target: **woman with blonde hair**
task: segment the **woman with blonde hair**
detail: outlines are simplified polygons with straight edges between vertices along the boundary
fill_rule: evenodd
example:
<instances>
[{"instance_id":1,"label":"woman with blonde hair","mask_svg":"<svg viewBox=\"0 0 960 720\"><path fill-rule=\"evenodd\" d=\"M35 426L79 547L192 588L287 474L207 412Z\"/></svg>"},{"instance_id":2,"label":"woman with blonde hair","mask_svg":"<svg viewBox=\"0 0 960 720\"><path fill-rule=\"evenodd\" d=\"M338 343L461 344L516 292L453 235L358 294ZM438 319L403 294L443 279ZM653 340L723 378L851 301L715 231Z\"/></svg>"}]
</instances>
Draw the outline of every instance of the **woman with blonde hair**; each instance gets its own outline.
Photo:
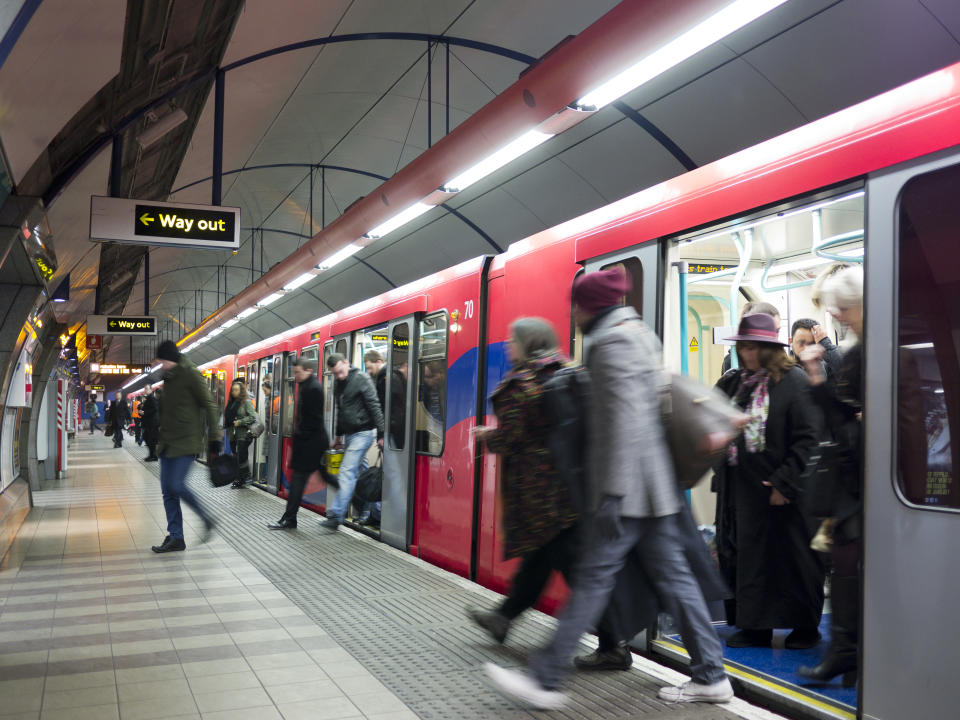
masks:
<instances>
[{"instance_id":1,"label":"woman with blonde hair","mask_svg":"<svg viewBox=\"0 0 960 720\"><path fill-rule=\"evenodd\" d=\"M510 593L497 609L489 611L471 609L470 617L499 643L504 641L512 621L536 602L554 570L567 574L575 559L577 519L569 489L558 473L549 448L551 419L545 405L544 385L565 363L552 327L543 318L518 318L512 325L506 353L513 366L492 394L493 408L497 418L497 427L478 426L474 431L475 437L501 458L500 491L505 559L521 558L521 564L512 578Z\"/></svg>"}]
</instances>

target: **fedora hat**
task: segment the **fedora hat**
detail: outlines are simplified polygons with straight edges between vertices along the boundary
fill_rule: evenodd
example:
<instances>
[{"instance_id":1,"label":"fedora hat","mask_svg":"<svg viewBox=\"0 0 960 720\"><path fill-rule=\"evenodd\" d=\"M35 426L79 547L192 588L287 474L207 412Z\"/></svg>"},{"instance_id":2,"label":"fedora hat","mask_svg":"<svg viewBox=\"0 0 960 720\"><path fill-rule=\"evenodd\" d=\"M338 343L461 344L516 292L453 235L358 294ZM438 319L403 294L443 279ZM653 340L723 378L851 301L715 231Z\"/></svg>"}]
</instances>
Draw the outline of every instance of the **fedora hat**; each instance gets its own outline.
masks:
<instances>
[{"instance_id":1,"label":"fedora hat","mask_svg":"<svg viewBox=\"0 0 960 720\"><path fill-rule=\"evenodd\" d=\"M788 344L779 340L779 334L773 317L763 313L755 313L743 317L740 322L737 334L724 339L730 341L741 341L767 343L784 346Z\"/></svg>"}]
</instances>

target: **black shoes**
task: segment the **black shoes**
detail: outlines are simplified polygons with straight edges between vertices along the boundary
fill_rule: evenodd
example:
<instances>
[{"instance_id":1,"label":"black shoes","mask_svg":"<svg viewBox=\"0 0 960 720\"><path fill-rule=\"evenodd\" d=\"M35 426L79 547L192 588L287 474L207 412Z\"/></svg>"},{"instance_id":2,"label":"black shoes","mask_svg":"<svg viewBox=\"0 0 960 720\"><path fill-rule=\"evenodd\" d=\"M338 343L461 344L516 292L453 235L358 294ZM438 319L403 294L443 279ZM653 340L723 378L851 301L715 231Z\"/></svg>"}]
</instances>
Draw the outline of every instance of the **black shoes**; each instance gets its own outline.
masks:
<instances>
[{"instance_id":1,"label":"black shoes","mask_svg":"<svg viewBox=\"0 0 960 720\"><path fill-rule=\"evenodd\" d=\"M509 618L497 611L485 611L477 609L468 609L468 615L474 622L478 626L486 631L497 643L501 644L505 641L511 622Z\"/></svg>"},{"instance_id":2,"label":"black shoes","mask_svg":"<svg viewBox=\"0 0 960 720\"><path fill-rule=\"evenodd\" d=\"M726 645L733 648L752 647L771 647L772 639L772 629L744 629L737 632L726 640Z\"/></svg>"},{"instance_id":3,"label":"black shoes","mask_svg":"<svg viewBox=\"0 0 960 720\"><path fill-rule=\"evenodd\" d=\"M338 530L341 523L341 520L335 517L328 517L321 523L321 527L328 530L334 531Z\"/></svg>"},{"instance_id":4,"label":"black shoes","mask_svg":"<svg viewBox=\"0 0 960 720\"><path fill-rule=\"evenodd\" d=\"M249 479L238 479L231 484L231 488L236 489L241 489L245 487L250 481Z\"/></svg>"},{"instance_id":5,"label":"black shoes","mask_svg":"<svg viewBox=\"0 0 960 720\"><path fill-rule=\"evenodd\" d=\"M810 649L816 646L821 639L821 635L817 629L795 629L788 634L785 640L785 648L792 650Z\"/></svg>"},{"instance_id":6,"label":"black shoes","mask_svg":"<svg viewBox=\"0 0 960 720\"><path fill-rule=\"evenodd\" d=\"M209 541L215 526L214 522L209 519L204 519L204 531L202 535L200 540L201 544L205 544Z\"/></svg>"},{"instance_id":7,"label":"black shoes","mask_svg":"<svg viewBox=\"0 0 960 720\"><path fill-rule=\"evenodd\" d=\"M594 671L603 670L618 670L627 671L632 665L632 653L627 646L623 645L611 649L605 650L598 649L587 655L576 657L573 662L578 669Z\"/></svg>"},{"instance_id":8,"label":"black shoes","mask_svg":"<svg viewBox=\"0 0 960 720\"><path fill-rule=\"evenodd\" d=\"M154 462L158 461L159 458L155 456L149 456L143 461L148 462Z\"/></svg>"},{"instance_id":9,"label":"black shoes","mask_svg":"<svg viewBox=\"0 0 960 720\"><path fill-rule=\"evenodd\" d=\"M154 546L151 548L154 553L165 553L185 550L186 546L183 538L177 538L175 539L167 536L159 546Z\"/></svg>"},{"instance_id":10,"label":"black shoes","mask_svg":"<svg viewBox=\"0 0 960 720\"><path fill-rule=\"evenodd\" d=\"M271 530L297 529L297 523L295 520L291 521L286 519L281 519L280 521L269 523L266 527Z\"/></svg>"}]
</instances>

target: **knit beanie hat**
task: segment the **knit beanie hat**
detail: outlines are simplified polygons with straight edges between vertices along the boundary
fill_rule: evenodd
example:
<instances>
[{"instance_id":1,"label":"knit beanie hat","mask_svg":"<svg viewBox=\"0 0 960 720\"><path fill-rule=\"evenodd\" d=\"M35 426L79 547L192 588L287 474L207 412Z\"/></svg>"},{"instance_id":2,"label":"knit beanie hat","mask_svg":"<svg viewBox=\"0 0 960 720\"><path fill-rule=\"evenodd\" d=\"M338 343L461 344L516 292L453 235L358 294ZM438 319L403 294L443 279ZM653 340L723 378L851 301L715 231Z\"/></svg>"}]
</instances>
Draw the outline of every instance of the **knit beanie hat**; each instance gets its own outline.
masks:
<instances>
[{"instance_id":1,"label":"knit beanie hat","mask_svg":"<svg viewBox=\"0 0 960 720\"><path fill-rule=\"evenodd\" d=\"M164 340L157 348L155 355L156 359L166 360L178 363L181 357L181 354L175 342L171 340Z\"/></svg>"},{"instance_id":2,"label":"knit beanie hat","mask_svg":"<svg viewBox=\"0 0 960 720\"><path fill-rule=\"evenodd\" d=\"M572 297L575 304L586 313L593 315L609 307L619 305L624 296L628 294L632 288L632 281L621 265L605 270L583 274L576 279L573 286Z\"/></svg>"}]
</instances>

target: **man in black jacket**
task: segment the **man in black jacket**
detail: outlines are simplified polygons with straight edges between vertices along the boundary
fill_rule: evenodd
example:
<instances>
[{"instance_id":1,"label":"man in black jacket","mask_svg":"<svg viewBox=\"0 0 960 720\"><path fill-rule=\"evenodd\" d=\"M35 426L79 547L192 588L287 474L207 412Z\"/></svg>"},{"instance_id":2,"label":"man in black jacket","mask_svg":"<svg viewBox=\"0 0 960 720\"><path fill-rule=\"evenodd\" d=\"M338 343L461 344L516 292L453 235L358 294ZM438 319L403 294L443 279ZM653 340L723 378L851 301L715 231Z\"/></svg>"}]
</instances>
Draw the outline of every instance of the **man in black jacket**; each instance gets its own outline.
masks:
<instances>
[{"instance_id":1,"label":"man in black jacket","mask_svg":"<svg viewBox=\"0 0 960 720\"><path fill-rule=\"evenodd\" d=\"M121 392L117 391L115 394L115 398L110 407L110 426L113 432L114 449L122 446L123 435L130 421L130 413L129 408Z\"/></svg>"},{"instance_id":2,"label":"man in black jacket","mask_svg":"<svg viewBox=\"0 0 960 720\"><path fill-rule=\"evenodd\" d=\"M321 469L328 444L328 440L324 426L324 402L322 388L316 376L316 365L314 361L301 357L296 361L293 371L299 390L291 462L292 473L285 512L279 521L268 525L268 529L295 529L297 525L297 515L307 481L312 473Z\"/></svg>"},{"instance_id":3,"label":"man in black jacket","mask_svg":"<svg viewBox=\"0 0 960 720\"><path fill-rule=\"evenodd\" d=\"M382 448L384 421L382 411L373 382L367 374L351 367L343 355L335 353L327 357L327 365L336 379L335 398L337 405L337 445L345 448L338 475L339 488L335 499L328 509L328 518L324 526L335 531L343 520L352 498L358 475L366 467L366 453L376 439Z\"/></svg>"}]
</instances>

